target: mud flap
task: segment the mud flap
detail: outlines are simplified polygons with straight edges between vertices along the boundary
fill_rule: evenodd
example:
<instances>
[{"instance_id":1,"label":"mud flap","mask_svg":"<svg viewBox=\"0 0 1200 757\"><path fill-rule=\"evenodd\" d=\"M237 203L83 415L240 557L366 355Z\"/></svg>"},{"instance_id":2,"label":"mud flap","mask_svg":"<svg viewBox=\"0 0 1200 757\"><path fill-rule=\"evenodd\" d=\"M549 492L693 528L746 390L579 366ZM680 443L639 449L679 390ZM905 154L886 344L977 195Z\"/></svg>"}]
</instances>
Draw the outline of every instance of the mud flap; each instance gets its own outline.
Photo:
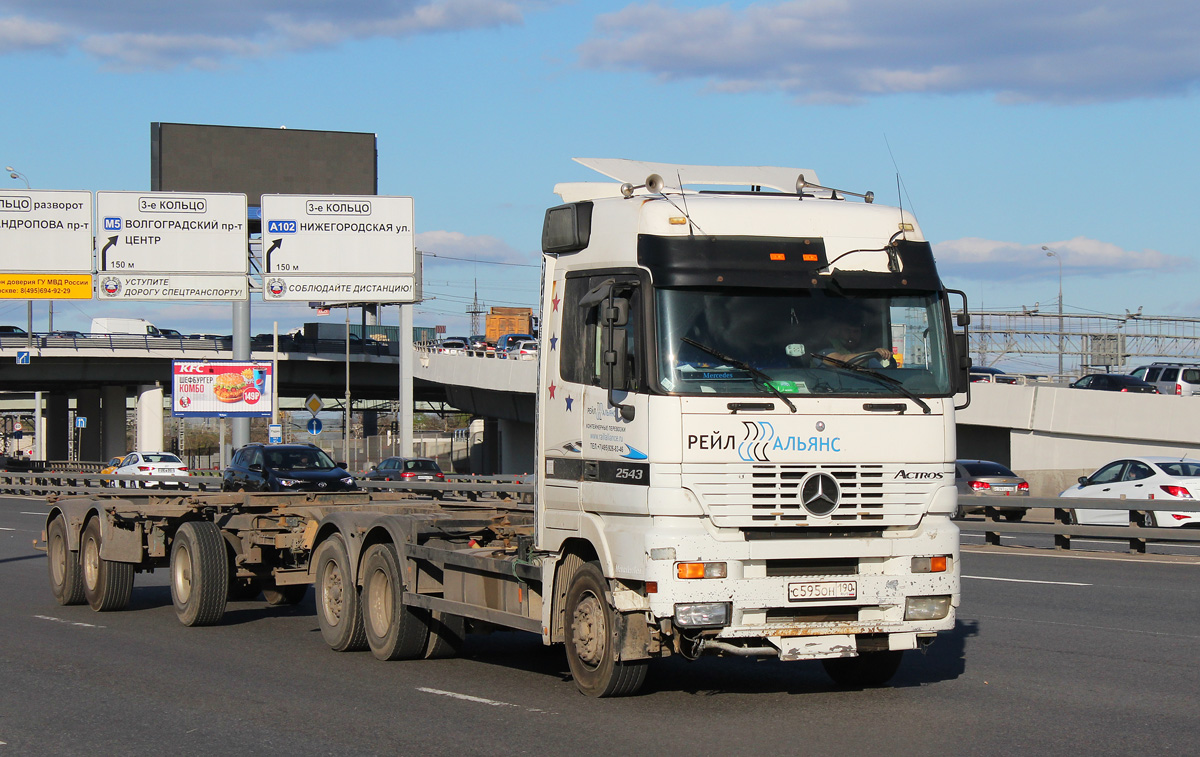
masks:
<instances>
[{"instance_id":1,"label":"mud flap","mask_svg":"<svg viewBox=\"0 0 1200 757\"><path fill-rule=\"evenodd\" d=\"M645 612L617 613L616 617L615 640L615 648L618 661L628 661L650 658L651 634Z\"/></svg>"},{"instance_id":2,"label":"mud flap","mask_svg":"<svg viewBox=\"0 0 1200 757\"><path fill-rule=\"evenodd\" d=\"M857 644L854 635L824 635L826 636L768 637L767 641L780 650L779 660L787 661L821 659L857 656Z\"/></svg>"}]
</instances>

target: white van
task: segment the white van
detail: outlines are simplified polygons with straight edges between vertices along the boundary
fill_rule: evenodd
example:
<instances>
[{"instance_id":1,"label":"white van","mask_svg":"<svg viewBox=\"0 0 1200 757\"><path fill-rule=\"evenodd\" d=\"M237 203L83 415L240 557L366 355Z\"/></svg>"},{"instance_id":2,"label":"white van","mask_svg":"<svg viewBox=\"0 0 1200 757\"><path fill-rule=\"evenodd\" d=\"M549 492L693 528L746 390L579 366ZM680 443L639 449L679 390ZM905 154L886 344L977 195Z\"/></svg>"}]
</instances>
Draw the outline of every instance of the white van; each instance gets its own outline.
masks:
<instances>
[{"instance_id":1,"label":"white van","mask_svg":"<svg viewBox=\"0 0 1200 757\"><path fill-rule=\"evenodd\" d=\"M93 318L90 333L95 334L126 334L156 336L161 336L159 329L153 324L143 319L137 318Z\"/></svg>"}]
</instances>

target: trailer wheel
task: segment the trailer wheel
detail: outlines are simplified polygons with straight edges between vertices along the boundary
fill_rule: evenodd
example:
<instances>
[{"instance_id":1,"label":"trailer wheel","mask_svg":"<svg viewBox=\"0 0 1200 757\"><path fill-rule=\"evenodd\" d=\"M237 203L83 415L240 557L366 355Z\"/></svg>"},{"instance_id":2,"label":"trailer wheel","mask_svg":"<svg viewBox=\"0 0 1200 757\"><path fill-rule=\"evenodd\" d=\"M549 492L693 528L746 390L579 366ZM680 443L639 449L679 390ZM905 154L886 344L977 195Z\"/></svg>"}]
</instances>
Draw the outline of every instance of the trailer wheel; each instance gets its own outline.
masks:
<instances>
[{"instance_id":1,"label":"trailer wheel","mask_svg":"<svg viewBox=\"0 0 1200 757\"><path fill-rule=\"evenodd\" d=\"M888 683L896 673L903 658L903 651L877 651L862 653L855 657L832 658L822 660L825 672L838 686L849 688L866 688L879 687Z\"/></svg>"},{"instance_id":2,"label":"trailer wheel","mask_svg":"<svg viewBox=\"0 0 1200 757\"><path fill-rule=\"evenodd\" d=\"M403 603L404 587L402 569L393 544L376 544L369 548L364 557L362 568L363 585L362 600L367 642L374 656L382 660L414 659L423 656L428 639L428 627L420 611Z\"/></svg>"},{"instance_id":3,"label":"trailer wheel","mask_svg":"<svg viewBox=\"0 0 1200 757\"><path fill-rule=\"evenodd\" d=\"M458 656L465 641L466 629L465 619L461 616L447 614L440 611L434 611L428 616L429 630L429 638L424 653L425 659L436 659L454 657Z\"/></svg>"},{"instance_id":4,"label":"trailer wheel","mask_svg":"<svg viewBox=\"0 0 1200 757\"><path fill-rule=\"evenodd\" d=\"M359 651L367 647L361 606L357 589L351 577L348 553L341 535L334 535L319 546L314 556L315 572L316 612L321 633L327 644L335 651Z\"/></svg>"},{"instance_id":5,"label":"trailer wheel","mask_svg":"<svg viewBox=\"0 0 1200 757\"><path fill-rule=\"evenodd\" d=\"M298 604L304 599L308 588L308 584L293 584L281 586L269 584L263 587L262 592L267 604L273 606L285 606Z\"/></svg>"},{"instance_id":6,"label":"trailer wheel","mask_svg":"<svg viewBox=\"0 0 1200 757\"><path fill-rule=\"evenodd\" d=\"M81 605L86 599L84 594L79 553L70 551L67 536L67 529L63 516L58 516L47 527L47 548L49 575L53 594L60 605Z\"/></svg>"},{"instance_id":7,"label":"trailer wheel","mask_svg":"<svg viewBox=\"0 0 1200 757\"><path fill-rule=\"evenodd\" d=\"M80 552L80 560L84 595L91 608L98 612L121 610L127 606L131 595L134 577L133 564L107 560L100 557L101 539L101 530L99 518L94 518L89 521L83 535Z\"/></svg>"},{"instance_id":8,"label":"trailer wheel","mask_svg":"<svg viewBox=\"0 0 1200 757\"><path fill-rule=\"evenodd\" d=\"M176 532L171 551L171 594L178 618L184 626L206 626L218 623L224 614L228 597L229 579L226 542L215 524L205 521L190 521L182 524Z\"/></svg>"},{"instance_id":9,"label":"trailer wheel","mask_svg":"<svg viewBox=\"0 0 1200 757\"><path fill-rule=\"evenodd\" d=\"M607 600L607 582L598 564L590 562L581 566L574 576L566 596L566 650L569 667L579 690L586 695L597 697L626 696L636 693L645 681L649 660L618 661L615 644L616 613Z\"/></svg>"}]
</instances>

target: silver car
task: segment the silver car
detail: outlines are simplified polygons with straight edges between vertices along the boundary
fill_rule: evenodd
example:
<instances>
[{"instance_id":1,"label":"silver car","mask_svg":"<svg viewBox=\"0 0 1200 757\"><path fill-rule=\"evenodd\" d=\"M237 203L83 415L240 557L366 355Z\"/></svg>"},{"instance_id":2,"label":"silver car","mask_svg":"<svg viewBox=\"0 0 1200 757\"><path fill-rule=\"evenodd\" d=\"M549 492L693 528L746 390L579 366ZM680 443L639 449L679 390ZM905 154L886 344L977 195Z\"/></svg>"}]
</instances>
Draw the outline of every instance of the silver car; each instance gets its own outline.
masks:
<instances>
[{"instance_id":1,"label":"silver car","mask_svg":"<svg viewBox=\"0 0 1200 757\"><path fill-rule=\"evenodd\" d=\"M992 461L961 459L956 461L956 486L960 495L974 496L1015 497L1029 496L1030 490L1028 482L1003 465ZM1027 508L1006 503L1001 505L998 501L993 507L1008 521L1020 521L1025 515ZM960 505L956 516L961 517L968 512L981 512L984 508L977 505L968 506Z\"/></svg>"}]
</instances>

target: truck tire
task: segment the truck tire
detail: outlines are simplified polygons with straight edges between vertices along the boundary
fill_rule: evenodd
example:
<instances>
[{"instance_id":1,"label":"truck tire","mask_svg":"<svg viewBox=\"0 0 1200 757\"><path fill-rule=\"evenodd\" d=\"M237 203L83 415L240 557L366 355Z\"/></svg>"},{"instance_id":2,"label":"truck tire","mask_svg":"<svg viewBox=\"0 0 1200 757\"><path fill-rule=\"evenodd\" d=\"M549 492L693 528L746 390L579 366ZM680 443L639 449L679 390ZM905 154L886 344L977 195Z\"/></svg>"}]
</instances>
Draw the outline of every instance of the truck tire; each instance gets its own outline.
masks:
<instances>
[{"instance_id":1,"label":"truck tire","mask_svg":"<svg viewBox=\"0 0 1200 757\"><path fill-rule=\"evenodd\" d=\"M49 574L53 594L60 605L77 605L85 602L79 553L70 551L65 520L59 515L47 527L47 550Z\"/></svg>"},{"instance_id":2,"label":"truck tire","mask_svg":"<svg viewBox=\"0 0 1200 757\"><path fill-rule=\"evenodd\" d=\"M357 588L351 577L348 553L341 535L334 535L322 543L317 549L314 557L315 571L316 613L323 639L335 651L360 651L367 647L361 606Z\"/></svg>"},{"instance_id":3,"label":"truck tire","mask_svg":"<svg viewBox=\"0 0 1200 757\"><path fill-rule=\"evenodd\" d=\"M424 653L425 659L437 659L455 657L459 655L465 640L466 630L464 617L444 613L440 611L433 611L428 615L429 637Z\"/></svg>"},{"instance_id":4,"label":"truck tire","mask_svg":"<svg viewBox=\"0 0 1200 757\"><path fill-rule=\"evenodd\" d=\"M262 593L267 604L271 606L287 606L299 604L304 598L308 589L308 584L293 584L278 586L272 583L263 586Z\"/></svg>"},{"instance_id":5,"label":"truck tire","mask_svg":"<svg viewBox=\"0 0 1200 757\"><path fill-rule=\"evenodd\" d=\"M111 561L99 557L102 544L100 518L92 518L86 527L81 541L80 556L83 590L86 600L93 610L100 612L120 610L127 606L131 596L134 577L133 564Z\"/></svg>"},{"instance_id":6,"label":"truck tire","mask_svg":"<svg viewBox=\"0 0 1200 757\"><path fill-rule=\"evenodd\" d=\"M862 653L856 657L849 657L825 659L821 661L827 674L838 686L846 688L870 688L883 686L889 682L897 671L903 657L903 651L877 651Z\"/></svg>"},{"instance_id":7,"label":"truck tire","mask_svg":"<svg viewBox=\"0 0 1200 757\"><path fill-rule=\"evenodd\" d=\"M205 626L217 624L224 615L229 592L229 577L226 542L216 525L207 521L190 521L182 524L177 531L172 544L170 564L172 600L179 620L184 626Z\"/></svg>"},{"instance_id":8,"label":"truck tire","mask_svg":"<svg viewBox=\"0 0 1200 757\"><path fill-rule=\"evenodd\" d=\"M568 664L578 689L587 696L602 697L628 696L636 693L645 681L649 660L617 661L616 642L616 613L606 598L608 584L597 562L589 562L580 567L573 577L566 596L566 615L565 644Z\"/></svg>"},{"instance_id":9,"label":"truck tire","mask_svg":"<svg viewBox=\"0 0 1200 757\"><path fill-rule=\"evenodd\" d=\"M361 570L363 582L362 599L366 638L373 655L380 660L396 660L418 658L424 656L429 630L421 611L403 603L404 586L402 569L393 544L375 544L368 549L364 557Z\"/></svg>"}]
</instances>

